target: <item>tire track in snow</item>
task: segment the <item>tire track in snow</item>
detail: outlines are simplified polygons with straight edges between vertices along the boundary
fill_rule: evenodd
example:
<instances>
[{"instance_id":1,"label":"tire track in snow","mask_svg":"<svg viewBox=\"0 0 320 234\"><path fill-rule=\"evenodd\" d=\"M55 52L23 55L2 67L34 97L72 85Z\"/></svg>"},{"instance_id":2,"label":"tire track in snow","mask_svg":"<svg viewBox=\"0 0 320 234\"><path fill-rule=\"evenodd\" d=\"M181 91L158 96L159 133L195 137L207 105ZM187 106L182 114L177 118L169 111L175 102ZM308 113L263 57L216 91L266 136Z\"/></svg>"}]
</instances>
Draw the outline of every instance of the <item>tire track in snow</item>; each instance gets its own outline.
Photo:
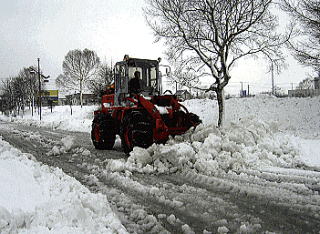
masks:
<instances>
[{"instance_id":1,"label":"tire track in snow","mask_svg":"<svg viewBox=\"0 0 320 234\"><path fill-rule=\"evenodd\" d=\"M43 151L48 151L53 146L51 145L45 148L41 147L35 147L35 144L30 144L30 140L36 140L26 137L26 135L33 135L30 132L26 134L26 129L20 126L19 130L16 135L8 141L16 145L17 147L34 154L37 156L38 160L48 164L62 168L65 172L74 177L91 189L91 185L88 186L88 182L82 178L91 175L89 174L94 174L100 182L100 186L114 189L114 191L119 191L117 196L109 199L115 200L119 206L120 211L118 211L126 216L125 226L130 230L134 232L142 233L146 230L143 223L139 225L136 223L144 221L135 219L131 220L130 214L124 214L121 210L129 209L133 212L130 207L135 207L140 210L145 210L149 214L153 214L156 216L164 214L167 216L160 220L164 227L172 233L182 233L181 226L186 223L194 228L197 232L202 232L206 224L196 211L192 212L186 212L184 208L175 207L175 204L169 199L156 199L155 194L143 192L148 190L148 185L145 186L136 181L129 187L124 181L129 179L120 175L116 176L113 174L109 175L101 174L97 164L100 161L90 160L82 161L79 157L74 161L70 161L72 155L68 154L58 155L58 157L49 157L44 154ZM42 138L54 138L54 142L58 142L67 134L65 133L60 137L56 134L52 137L49 131L46 130L46 136L41 135ZM167 219L173 213L177 219L169 222ZM122 207L123 200L127 200L127 207ZM121 199L121 193L126 194L126 199ZM102 191L104 190L95 188L96 191ZM41 129L35 129L41 132ZM75 164L79 163L79 167ZM30 130L35 130L31 128Z\"/></svg>"},{"instance_id":2,"label":"tire track in snow","mask_svg":"<svg viewBox=\"0 0 320 234\"><path fill-rule=\"evenodd\" d=\"M246 180L242 182L239 179L235 181L229 178L218 178L210 177L189 172L190 173L182 173L173 177L169 177L177 183L180 181L184 181L192 186L202 188L215 193L220 193L226 200L234 203L246 212L256 215L267 225L278 228L283 232L292 233L316 233L320 228L320 221L319 217L320 211L320 203L313 201L308 196L304 197L298 196L289 196L288 200L286 197L289 194L280 194L284 190L277 191L273 190L268 192L269 186L260 186L249 184ZM316 199L319 200L319 194Z\"/></svg>"},{"instance_id":3,"label":"tire track in snow","mask_svg":"<svg viewBox=\"0 0 320 234\"><path fill-rule=\"evenodd\" d=\"M124 221L124 226L133 233L161 233L180 233L173 227L168 225L170 232L168 232L154 216L145 210L149 210L144 207L145 201L140 199L136 199L137 196L130 196L127 191L118 189L119 185L113 184L101 177L103 162L92 153L91 157L82 157L74 158L72 152L59 154L61 155L49 156L47 155L48 151L64 137L71 134L68 132L64 132L60 135L45 129L37 129L27 126L20 126L10 123L9 127L4 125L0 126L3 139L22 151L34 155L37 160L50 166L59 167L67 174L75 178L83 184L93 192L100 192L106 195L109 201L113 201L113 209ZM99 186L87 179L96 175L100 178L100 182L98 181ZM109 152L115 154L110 157L113 158L119 158L119 152L113 151ZM83 133L76 134L77 139L83 140ZM43 133L38 137L29 137L39 133ZM127 157L124 153L120 152L122 157ZM44 143L43 138L48 141ZM76 145L84 145L80 143ZM109 193L111 189L113 193Z\"/></svg>"},{"instance_id":4,"label":"tire track in snow","mask_svg":"<svg viewBox=\"0 0 320 234\"><path fill-rule=\"evenodd\" d=\"M257 231L260 227L258 221L255 216L244 214L239 214L239 210L237 206L226 199L218 192L211 192L203 188L188 183L184 180L180 180L179 174L163 175L156 175L158 176L137 174L138 180L146 186L151 185L159 188L158 197L159 195L158 201L172 208L171 213L189 225L197 233L201 233L205 230L216 233L219 227L226 226L228 227L229 231L233 233L239 231L242 222L249 222L253 225Z\"/></svg>"},{"instance_id":5,"label":"tire track in snow","mask_svg":"<svg viewBox=\"0 0 320 234\"><path fill-rule=\"evenodd\" d=\"M290 185L286 188L294 192L301 193L305 195L310 194L310 195L314 194L318 194L320 191L320 172L312 171L308 171L299 169L287 169L281 168L281 172L276 168L272 169L254 170L249 170L243 173L247 174L249 177L264 180L267 182L276 182L276 184L286 184Z\"/></svg>"}]
</instances>

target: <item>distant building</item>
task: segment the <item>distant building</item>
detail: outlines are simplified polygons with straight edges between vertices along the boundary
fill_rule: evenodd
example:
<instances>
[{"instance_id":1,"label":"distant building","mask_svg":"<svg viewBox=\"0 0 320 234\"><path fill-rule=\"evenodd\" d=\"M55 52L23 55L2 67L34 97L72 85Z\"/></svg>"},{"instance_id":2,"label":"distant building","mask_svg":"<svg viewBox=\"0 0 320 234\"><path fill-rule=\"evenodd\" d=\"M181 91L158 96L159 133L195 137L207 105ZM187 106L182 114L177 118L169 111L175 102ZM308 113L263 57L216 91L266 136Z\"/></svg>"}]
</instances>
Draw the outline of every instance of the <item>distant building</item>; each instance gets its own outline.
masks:
<instances>
[{"instance_id":1,"label":"distant building","mask_svg":"<svg viewBox=\"0 0 320 234\"><path fill-rule=\"evenodd\" d=\"M299 90L288 90L288 96L291 97L307 97L320 96L320 89L299 89L301 90L297 89Z\"/></svg>"},{"instance_id":2,"label":"distant building","mask_svg":"<svg viewBox=\"0 0 320 234\"><path fill-rule=\"evenodd\" d=\"M76 105L80 105L80 93L77 93L73 94L65 95L64 103L62 104L66 104L71 105L69 104ZM97 101L97 96L93 94L83 93L82 95L83 101L83 105L89 105L96 104L98 100Z\"/></svg>"},{"instance_id":3,"label":"distant building","mask_svg":"<svg viewBox=\"0 0 320 234\"><path fill-rule=\"evenodd\" d=\"M309 89L304 89L288 90L288 96L291 97L307 97L320 96L320 89L319 78L316 78L312 81L314 81L314 90L313 88Z\"/></svg>"},{"instance_id":4,"label":"distant building","mask_svg":"<svg viewBox=\"0 0 320 234\"><path fill-rule=\"evenodd\" d=\"M183 100L181 101L187 100L192 98L192 95L189 91L185 90L179 90L174 94L176 95L178 99Z\"/></svg>"}]
</instances>

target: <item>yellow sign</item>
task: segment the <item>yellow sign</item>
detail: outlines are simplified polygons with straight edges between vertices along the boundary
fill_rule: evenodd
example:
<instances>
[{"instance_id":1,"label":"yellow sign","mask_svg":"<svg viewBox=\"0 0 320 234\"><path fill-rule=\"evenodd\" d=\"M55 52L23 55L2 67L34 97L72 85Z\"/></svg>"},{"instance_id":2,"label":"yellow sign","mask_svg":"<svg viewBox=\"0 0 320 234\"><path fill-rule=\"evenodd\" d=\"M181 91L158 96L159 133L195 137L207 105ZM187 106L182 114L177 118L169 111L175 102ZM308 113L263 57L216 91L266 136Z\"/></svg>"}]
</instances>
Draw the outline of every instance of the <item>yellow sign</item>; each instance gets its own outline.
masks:
<instances>
[{"instance_id":1,"label":"yellow sign","mask_svg":"<svg viewBox=\"0 0 320 234\"><path fill-rule=\"evenodd\" d=\"M58 90L43 90L42 92L42 96L47 97L58 97Z\"/></svg>"}]
</instances>

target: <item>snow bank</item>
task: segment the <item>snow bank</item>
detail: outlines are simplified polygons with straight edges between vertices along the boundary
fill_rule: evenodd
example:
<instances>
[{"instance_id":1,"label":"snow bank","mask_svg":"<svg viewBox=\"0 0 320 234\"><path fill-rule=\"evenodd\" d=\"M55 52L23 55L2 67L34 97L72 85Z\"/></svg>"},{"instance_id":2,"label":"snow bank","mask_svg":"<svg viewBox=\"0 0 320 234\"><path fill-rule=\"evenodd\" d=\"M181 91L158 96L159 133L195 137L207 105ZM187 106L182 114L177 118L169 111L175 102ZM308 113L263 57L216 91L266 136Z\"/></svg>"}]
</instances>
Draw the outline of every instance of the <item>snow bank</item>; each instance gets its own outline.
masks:
<instances>
[{"instance_id":1,"label":"snow bank","mask_svg":"<svg viewBox=\"0 0 320 234\"><path fill-rule=\"evenodd\" d=\"M233 98L226 100L226 124L233 122L239 123L242 118L249 118L263 121L267 123L276 123L281 131L288 131L297 135L306 135L309 137L320 137L320 97L306 98L276 98L272 96L262 95L251 98ZM31 116L30 111L26 111L25 116L7 117L0 115L0 119L10 121L16 121L21 123L37 125L73 131L90 132L93 115L93 111L99 108L98 104L97 106L83 106L83 109L78 106L72 106L72 116L70 106L57 106L53 108L53 113L50 112L50 108L44 107L42 113L43 117L40 124L38 113ZM205 125L217 124L218 112L218 108L216 100L204 99L192 99L181 103L186 106L190 112L197 113Z\"/></svg>"},{"instance_id":2,"label":"snow bank","mask_svg":"<svg viewBox=\"0 0 320 234\"><path fill-rule=\"evenodd\" d=\"M298 135L301 135L311 137L320 137L320 97L304 98L278 98L267 95L262 95L251 98L233 98L226 100L225 104L226 106L226 123L237 122L244 118L250 118L263 121L269 123L276 123L281 131L288 131ZM216 100L203 99L201 100L194 99L192 100L188 100L183 103L190 111L198 114L203 121L204 124L209 125L217 122L218 116L218 108Z\"/></svg>"},{"instance_id":3,"label":"snow bank","mask_svg":"<svg viewBox=\"0 0 320 234\"><path fill-rule=\"evenodd\" d=\"M300 137L297 137L291 136L291 140L296 146L299 150L301 155L301 159L304 163L310 167L314 167L319 169L317 170L320 170L320 140L318 139L304 139Z\"/></svg>"},{"instance_id":4,"label":"snow bank","mask_svg":"<svg viewBox=\"0 0 320 234\"><path fill-rule=\"evenodd\" d=\"M113 171L137 171L145 173L168 173L190 169L202 174L211 175L218 173L226 173L230 171L239 172L247 168L276 167L294 167L300 163L299 151L292 143L289 136L277 132L277 126L260 121L256 121L251 119L243 119L238 123L231 123L227 128L219 129L212 125L201 125L181 136L177 136L173 139L169 140L166 145L153 145L147 149L135 147L127 161L122 160L110 160L106 169Z\"/></svg>"},{"instance_id":5,"label":"snow bank","mask_svg":"<svg viewBox=\"0 0 320 234\"><path fill-rule=\"evenodd\" d=\"M117 217L112 211L105 196L101 194L94 194L74 179L64 174L62 170L42 165L34 160L32 155L22 153L5 142L0 138L0 213L0 233L107 233L127 233Z\"/></svg>"},{"instance_id":6,"label":"snow bank","mask_svg":"<svg viewBox=\"0 0 320 234\"><path fill-rule=\"evenodd\" d=\"M94 110L98 109L98 106L83 106L83 109L79 106L72 106L72 116L71 114L71 110L70 106L55 106L52 113L50 107L42 107L42 118L41 122L40 122L38 113L31 114L29 109L26 111L24 115L20 114L19 116L13 117L7 117L0 114L0 119L7 121L12 121L24 124L47 127L54 129L59 129L71 131L90 132L92 123L93 115Z\"/></svg>"}]
</instances>

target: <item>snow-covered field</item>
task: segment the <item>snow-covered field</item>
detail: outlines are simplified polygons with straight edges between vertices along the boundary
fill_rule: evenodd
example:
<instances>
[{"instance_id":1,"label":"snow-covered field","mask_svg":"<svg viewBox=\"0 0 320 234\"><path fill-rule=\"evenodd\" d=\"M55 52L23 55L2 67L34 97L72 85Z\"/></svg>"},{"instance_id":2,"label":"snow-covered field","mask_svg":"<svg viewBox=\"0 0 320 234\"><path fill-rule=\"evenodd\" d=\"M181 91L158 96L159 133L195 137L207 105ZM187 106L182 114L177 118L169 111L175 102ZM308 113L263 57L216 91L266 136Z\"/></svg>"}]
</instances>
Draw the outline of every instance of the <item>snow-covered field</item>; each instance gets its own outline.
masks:
<instances>
[{"instance_id":1,"label":"snow-covered field","mask_svg":"<svg viewBox=\"0 0 320 234\"><path fill-rule=\"evenodd\" d=\"M288 177L292 174L292 180L303 183L298 177L302 173L315 181L314 187L320 188L319 174L310 171L303 173L300 168L310 168L320 171L320 98L285 98L281 99L268 96L260 96L252 98L237 98L226 100L226 123L223 129L219 129L215 127L217 119L217 103L212 100L190 100L183 103L190 111L199 115L203 123L195 129L191 130L183 136L178 136L174 139L170 139L166 145L154 145L147 149L135 148L127 159L111 159L107 161L105 171L129 174L136 171L148 174L164 174L178 172L188 176L206 180L214 175L235 177L240 176L244 180L255 181L259 170L282 173ZM110 232L122 226L110 209L101 211L98 204L105 203L107 207L108 202L105 197L91 193L73 179L64 175L60 170L47 167L33 161L31 155L26 155L14 149L5 142L0 140L0 186L6 188L0 192L0 227L9 232L10 228L28 233L44 233L52 228L58 232L75 233L79 232L88 233ZM94 106L84 107L74 107L72 116L68 105L53 108L53 114L49 109L43 108L43 119L40 123L37 113L33 117L27 113L22 117L10 117L0 116L1 120L19 122L17 123L74 131L90 132ZM256 191L252 189L251 194L272 193L280 200L289 194L283 194L286 185L282 185L284 190L278 194L277 190ZM227 184L236 191L241 192L241 188L234 185ZM304 188L298 185L295 189L307 192ZM294 197L298 203L300 197ZM314 201L318 202L318 197L314 197ZM22 178L15 181L11 178ZM24 199L29 199L27 204ZM28 194L27 198L22 194Z\"/></svg>"}]
</instances>

